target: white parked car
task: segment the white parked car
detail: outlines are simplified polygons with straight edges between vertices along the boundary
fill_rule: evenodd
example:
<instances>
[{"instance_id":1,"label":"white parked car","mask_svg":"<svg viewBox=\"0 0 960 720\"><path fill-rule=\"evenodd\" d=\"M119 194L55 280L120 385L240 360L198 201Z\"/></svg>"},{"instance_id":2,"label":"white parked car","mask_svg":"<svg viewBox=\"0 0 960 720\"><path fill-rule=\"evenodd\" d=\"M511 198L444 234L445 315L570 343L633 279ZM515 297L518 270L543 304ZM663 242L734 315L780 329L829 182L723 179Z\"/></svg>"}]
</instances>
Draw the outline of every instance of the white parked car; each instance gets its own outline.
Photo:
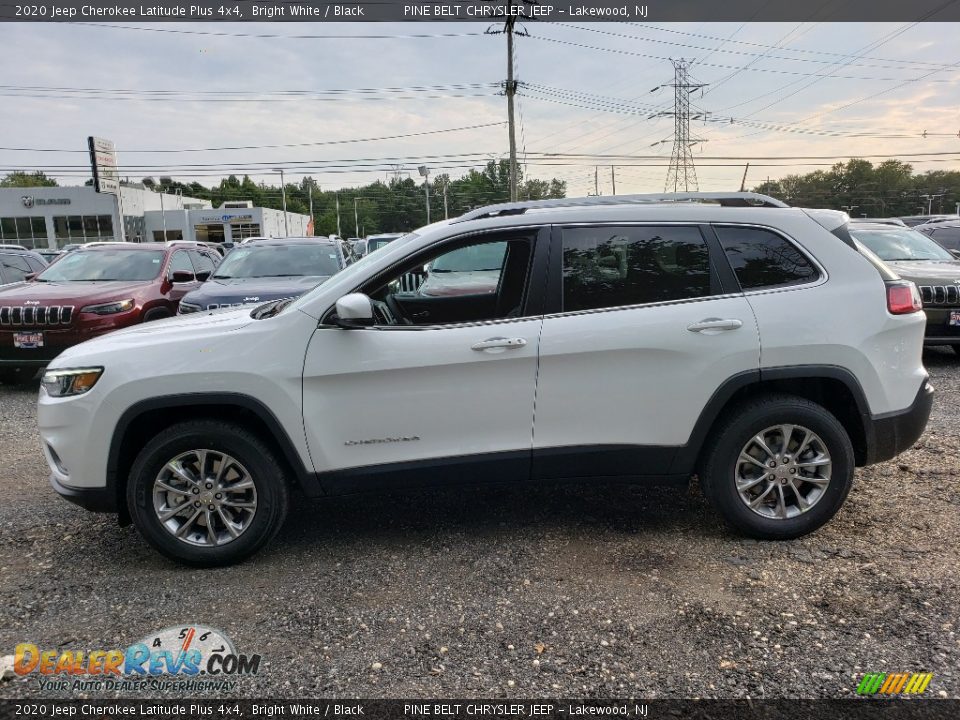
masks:
<instances>
[{"instance_id":1,"label":"white parked car","mask_svg":"<svg viewBox=\"0 0 960 720\"><path fill-rule=\"evenodd\" d=\"M119 513L162 553L189 564L216 565L237 561L260 549L280 528L294 484L308 497L421 485L604 477L643 482L686 482L696 473L709 500L734 529L754 537L786 540L815 530L837 513L851 487L855 467L888 459L911 446L924 431L933 395L921 357L925 321L917 289L854 247L844 213L798 209L752 193L703 193L536 201L482 208L403 236L299 298L236 310L205 312L127 329L72 347L53 361L43 377L38 413L43 446L56 492L90 509ZM403 274L468 247L505 243L495 291L431 296L401 292Z\"/></svg>"}]
</instances>

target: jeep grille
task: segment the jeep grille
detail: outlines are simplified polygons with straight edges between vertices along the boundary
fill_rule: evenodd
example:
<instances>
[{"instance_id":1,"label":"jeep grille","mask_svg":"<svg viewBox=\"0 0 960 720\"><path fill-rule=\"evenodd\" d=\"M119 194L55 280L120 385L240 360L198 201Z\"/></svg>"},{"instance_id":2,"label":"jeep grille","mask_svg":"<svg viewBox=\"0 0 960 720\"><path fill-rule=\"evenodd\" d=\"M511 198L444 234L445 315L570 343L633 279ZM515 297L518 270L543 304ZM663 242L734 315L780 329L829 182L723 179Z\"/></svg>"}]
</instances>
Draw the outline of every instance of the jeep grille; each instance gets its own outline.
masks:
<instances>
[{"instance_id":1,"label":"jeep grille","mask_svg":"<svg viewBox=\"0 0 960 720\"><path fill-rule=\"evenodd\" d=\"M31 327L65 325L69 325L72 319L74 306L0 306L0 326L16 326Z\"/></svg>"}]
</instances>

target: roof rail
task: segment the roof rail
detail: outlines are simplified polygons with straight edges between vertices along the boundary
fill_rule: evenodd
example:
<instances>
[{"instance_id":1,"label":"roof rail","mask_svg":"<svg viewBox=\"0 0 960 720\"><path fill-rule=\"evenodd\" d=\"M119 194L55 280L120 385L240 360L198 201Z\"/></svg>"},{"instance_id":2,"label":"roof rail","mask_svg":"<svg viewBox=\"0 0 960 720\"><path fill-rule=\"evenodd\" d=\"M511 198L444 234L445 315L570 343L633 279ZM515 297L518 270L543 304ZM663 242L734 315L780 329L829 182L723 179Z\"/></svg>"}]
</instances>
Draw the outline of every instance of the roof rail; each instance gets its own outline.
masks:
<instances>
[{"instance_id":1,"label":"roof rail","mask_svg":"<svg viewBox=\"0 0 960 720\"><path fill-rule=\"evenodd\" d=\"M474 209L457 218L452 222L463 222L482 218L522 214L531 209L538 209L611 205L644 204L678 202L716 202L722 206L741 207L764 207L785 208L790 206L781 201L766 195L750 192L677 192L677 193L595 196L528 201L490 205Z\"/></svg>"}]
</instances>

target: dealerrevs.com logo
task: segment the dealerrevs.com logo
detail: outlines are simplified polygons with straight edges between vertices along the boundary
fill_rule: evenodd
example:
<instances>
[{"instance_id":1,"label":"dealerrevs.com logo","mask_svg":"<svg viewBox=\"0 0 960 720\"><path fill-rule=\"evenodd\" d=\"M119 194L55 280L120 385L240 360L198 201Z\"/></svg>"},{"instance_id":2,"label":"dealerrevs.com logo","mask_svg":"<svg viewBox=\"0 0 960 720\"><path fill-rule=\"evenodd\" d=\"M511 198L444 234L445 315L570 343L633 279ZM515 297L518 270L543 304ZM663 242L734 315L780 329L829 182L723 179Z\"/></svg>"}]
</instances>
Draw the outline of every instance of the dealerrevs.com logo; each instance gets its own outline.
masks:
<instances>
[{"instance_id":1,"label":"dealerrevs.com logo","mask_svg":"<svg viewBox=\"0 0 960 720\"><path fill-rule=\"evenodd\" d=\"M259 672L261 654L246 655L238 653L232 641L221 631L200 625L167 628L148 636L124 649L75 650L43 649L31 642L16 645L14 657L14 672L21 677L36 676L42 691L145 691L166 690L199 691L207 690L230 691L237 686L236 677L254 675Z\"/></svg>"},{"instance_id":2,"label":"dealerrevs.com logo","mask_svg":"<svg viewBox=\"0 0 960 720\"><path fill-rule=\"evenodd\" d=\"M877 695L921 694L925 692L933 677L931 673L866 673L857 688L857 695Z\"/></svg>"}]
</instances>

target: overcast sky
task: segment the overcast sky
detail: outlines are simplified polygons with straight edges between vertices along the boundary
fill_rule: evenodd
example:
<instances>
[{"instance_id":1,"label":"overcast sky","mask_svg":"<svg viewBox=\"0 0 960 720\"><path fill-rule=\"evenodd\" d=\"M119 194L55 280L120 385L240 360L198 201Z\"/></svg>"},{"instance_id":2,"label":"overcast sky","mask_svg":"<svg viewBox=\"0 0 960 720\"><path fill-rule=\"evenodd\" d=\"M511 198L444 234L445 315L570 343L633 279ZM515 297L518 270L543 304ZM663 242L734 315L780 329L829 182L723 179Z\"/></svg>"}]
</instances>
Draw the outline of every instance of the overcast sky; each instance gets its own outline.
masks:
<instances>
[{"instance_id":1,"label":"overcast sky","mask_svg":"<svg viewBox=\"0 0 960 720\"><path fill-rule=\"evenodd\" d=\"M62 184L83 184L84 141L91 134L115 140L123 174L133 178L164 175L211 184L222 171L183 165L244 164L262 168L253 178L276 182L268 170L285 166L289 180L312 174L325 190L385 179L389 157L414 175L428 154L432 171L458 175L508 151L505 125L416 137L335 145L163 154L138 151L329 142L419 133L504 122L507 102L494 85L506 78L504 36L482 34L487 24L296 24L211 23L122 26L10 23L4 27L0 115L3 147L72 149L65 153L0 150L0 174L13 167L49 167ZM594 166L600 164L599 192L610 194L610 165L616 165L617 193L662 191L672 144L673 118L648 116L673 107L673 88L653 88L673 81L672 57L692 60L691 79L707 86L690 94L694 105L710 113L711 122L695 121L691 133L705 141L694 148L701 190L738 189L746 158L752 159L747 185L793 172L808 172L839 157L889 155L922 161L921 153L946 153L914 164L919 170L960 166L960 51L952 24L576 24L526 23L530 37L517 38L517 77L524 83L519 100L519 148L529 177L566 179L571 196L594 191ZM294 35L399 35L454 33L457 37L305 38ZM544 158L539 153L656 156L652 159ZM348 164L367 158L372 168L334 172L331 163ZM437 87L433 89L357 93L361 89ZM808 160L761 160L778 156L826 156ZM272 34L280 37L239 37L235 34ZM327 90L351 90L331 97ZM118 95L99 90L135 91Z\"/></svg>"}]
</instances>

